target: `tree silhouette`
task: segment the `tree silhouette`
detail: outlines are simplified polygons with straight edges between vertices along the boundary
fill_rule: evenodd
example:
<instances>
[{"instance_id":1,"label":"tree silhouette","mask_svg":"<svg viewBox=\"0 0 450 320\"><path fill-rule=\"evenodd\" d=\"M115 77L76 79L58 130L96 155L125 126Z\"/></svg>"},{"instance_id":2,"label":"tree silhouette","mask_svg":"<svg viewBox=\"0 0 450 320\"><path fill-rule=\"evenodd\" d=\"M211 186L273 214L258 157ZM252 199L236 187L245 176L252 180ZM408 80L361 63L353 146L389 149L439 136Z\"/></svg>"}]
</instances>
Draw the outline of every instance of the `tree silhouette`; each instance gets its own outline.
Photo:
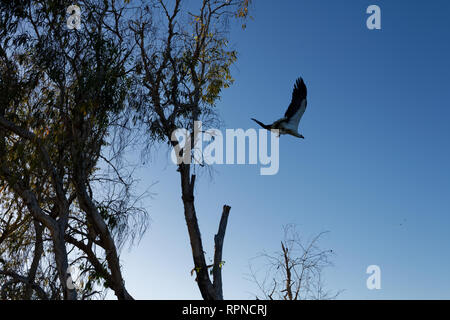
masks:
<instances>
[{"instance_id":1,"label":"tree silhouette","mask_svg":"<svg viewBox=\"0 0 450 320\"><path fill-rule=\"evenodd\" d=\"M111 288L119 299L132 299L125 287L119 258L118 247L126 236L142 232L146 225L146 211L135 206L132 191L133 180L125 175L123 170L104 154L112 128L120 123L121 114L126 106L130 81L127 74L127 55L130 50L123 38L125 8L114 1L78 1L84 12L81 30L69 30L66 24L66 11L70 1L0 1L0 186L3 208L0 212L2 232L0 236L0 277L7 282L1 289L3 294L12 297L32 298L31 288L37 298L64 299L86 298L106 288ZM72 265L82 270L82 287L76 290L70 285L68 269ZM110 175L100 172L100 164L109 168ZM134 225L129 221L134 217L140 221ZM93 193L100 188L104 193Z\"/></svg>"},{"instance_id":2,"label":"tree silhouette","mask_svg":"<svg viewBox=\"0 0 450 320\"><path fill-rule=\"evenodd\" d=\"M139 78L136 89L132 91L136 97L134 120L143 124L148 130L150 141L164 142L176 150L176 154L186 160L178 164L184 213L191 245L197 284L204 300L223 299L221 269L223 244L230 206L224 205L218 231L214 240L215 245L214 262L212 266L207 266L195 205L194 194L196 178L196 167L192 160L196 157L194 145L197 138L194 132L197 121L202 121L204 126L210 126L217 121L215 106L223 89L234 83L229 70L237 58L236 51L228 47L228 32L229 19L247 19L249 0L224 1L220 0L202 0L195 12L181 7L181 0L176 0L169 8L163 0L147 1L142 4L143 10L131 26L139 53L136 59L136 73ZM181 148L178 142L173 140L173 132L179 128L184 128L190 132L185 147ZM209 267L213 276L211 281Z\"/></svg>"}]
</instances>

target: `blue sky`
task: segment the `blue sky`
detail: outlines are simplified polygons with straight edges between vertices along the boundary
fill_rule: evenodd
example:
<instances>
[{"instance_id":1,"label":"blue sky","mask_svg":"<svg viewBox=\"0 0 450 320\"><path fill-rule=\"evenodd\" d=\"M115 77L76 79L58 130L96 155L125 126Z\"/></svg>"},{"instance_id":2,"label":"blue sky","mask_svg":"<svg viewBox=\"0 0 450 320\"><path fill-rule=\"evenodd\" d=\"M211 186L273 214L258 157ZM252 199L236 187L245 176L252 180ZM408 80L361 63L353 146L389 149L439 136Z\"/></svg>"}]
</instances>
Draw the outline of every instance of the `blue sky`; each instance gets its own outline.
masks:
<instances>
[{"instance_id":1,"label":"blue sky","mask_svg":"<svg viewBox=\"0 0 450 320\"><path fill-rule=\"evenodd\" d=\"M261 0L254 3L253 18L246 30L232 29L231 41L240 54L234 72L235 84L225 91L217 107L225 123L224 128L254 128L251 116L268 123L281 116L287 107L295 79L302 75L308 87L308 107L300 125L305 141L284 135L280 141L280 170L276 176L260 176L258 166L242 165L216 165L212 176L205 172L199 176L196 193L197 211L207 257L212 258L213 242L223 203L232 206L224 247L224 295L226 299L251 299L256 289L246 278L249 260L263 250L278 250L284 224L294 223L306 238L326 230L330 231L321 243L323 248L334 249L334 266L324 273L328 289L344 290L340 299L437 299L450 297L450 256L448 252L450 241L450 153L449 149L450 21L450 2L442 0L426 1L356 1L306 0L276 1ZM152 188L153 198L146 201L152 221L149 229L138 246L129 251L124 249L121 256L127 288L136 299L201 299L198 288L189 273L193 265L180 194L179 177L162 146L152 154L153 161L138 173L143 187L157 182ZM366 29L366 9L371 3L381 6L382 30ZM367 290L365 269L372 263L381 267L381 290Z\"/></svg>"}]
</instances>

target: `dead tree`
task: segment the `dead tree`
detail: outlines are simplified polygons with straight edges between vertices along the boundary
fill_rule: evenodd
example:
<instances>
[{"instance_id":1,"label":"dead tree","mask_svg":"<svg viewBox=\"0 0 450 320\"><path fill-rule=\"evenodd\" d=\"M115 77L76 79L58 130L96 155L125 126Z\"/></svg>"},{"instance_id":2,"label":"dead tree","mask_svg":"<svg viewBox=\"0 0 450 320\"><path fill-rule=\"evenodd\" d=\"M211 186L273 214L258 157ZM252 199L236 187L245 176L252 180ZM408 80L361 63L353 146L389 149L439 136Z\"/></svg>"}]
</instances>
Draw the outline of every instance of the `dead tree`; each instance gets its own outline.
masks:
<instances>
[{"instance_id":1,"label":"dead tree","mask_svg":"<svg viewBox=\"0 0 450 320\"><path fill-rule=\"evenodd\" d=\"M256 284L259 292L256 296L269 300L294 300L317 299L323 300L336 298L340 293L339 291L334 293L325 289L322 277L324 268L332 266L331 257L333 250L322 250L319 246L319 240L325 233L324 231L308 241L302 240L294 225L288 225L284 227L284 238L281 242L281 250L271 254L264 252L254 259L250 265L250 269L249 280Z\"/></svg>"}]
</instances>

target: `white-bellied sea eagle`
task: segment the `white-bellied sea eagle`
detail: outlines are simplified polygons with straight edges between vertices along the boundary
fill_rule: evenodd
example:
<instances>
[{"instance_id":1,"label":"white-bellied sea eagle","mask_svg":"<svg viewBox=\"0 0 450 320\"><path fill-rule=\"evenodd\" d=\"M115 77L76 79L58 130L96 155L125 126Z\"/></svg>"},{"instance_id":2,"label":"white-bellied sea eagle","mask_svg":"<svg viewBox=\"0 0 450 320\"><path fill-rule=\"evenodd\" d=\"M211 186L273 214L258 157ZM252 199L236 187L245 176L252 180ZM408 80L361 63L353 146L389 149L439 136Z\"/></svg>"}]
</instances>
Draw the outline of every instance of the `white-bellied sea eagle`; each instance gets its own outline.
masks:
<instances>
[{"instance_id":1,"label":"white-bellied sea eagle","mask_svg":"<svg viewBox=\"0 0 450 320\"><path fill-rule=\"evenodd\" d=\"M262 127L268 130L277 129L279 130L279 135L285 134L289 134L299 138L305 139L303 135L299 134L298 129L299 123L306 109L307 103L307 89L305 84L301 76L296 82L293 90L291 103L285 113L284 117L276 121L269 125L267 125L253 118L250 118L257 123Z\"/></svg>"}]
</instances>

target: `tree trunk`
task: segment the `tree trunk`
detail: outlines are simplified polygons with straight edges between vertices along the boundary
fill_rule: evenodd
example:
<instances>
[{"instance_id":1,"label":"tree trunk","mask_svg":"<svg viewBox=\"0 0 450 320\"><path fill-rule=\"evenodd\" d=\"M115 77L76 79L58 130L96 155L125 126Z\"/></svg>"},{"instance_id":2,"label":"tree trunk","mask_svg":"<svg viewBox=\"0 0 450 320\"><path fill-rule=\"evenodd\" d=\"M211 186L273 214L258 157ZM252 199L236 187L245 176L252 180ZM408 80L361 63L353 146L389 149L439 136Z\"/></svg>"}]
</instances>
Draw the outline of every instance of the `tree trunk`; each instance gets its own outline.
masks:
<instances>
[{"instance_id":1,"label":"tree trunk","mask_svg":"<svg viewBox=\"0 0 450 320\"><path fill-rule=\"evenodd\" d=\"M37 271L42 254L44 250L43 247L43 238L42 236L44 227L43 229L42 225L36 220L33 221L35 232L35 242L34 251L33 255L34 255L32 263L28 273L28 279L30 283L27 284L24 296L24 300L30 300L33 294L33 290L32 283L34 283Z\"/></svg>"},{"instance_id":2,"label":"tree trunk","mask_svg":"<svg viewBox=\"0 0 450 320\"><path fill-rule=\"evenodd\" d=\"M179 169L181 180L182 196L185 218L188 230L193 257L196 275L197 276L196 280L202 296L204 300L216 300L217 298L209 276L202 243L201 236L196 215L194 203L194 194L195 176L190 177L190 164L180 164Z\"/></svg>"},{"instance_id":3,"label":"tree trunk","mask_svg":"<svg viewBox=\"0 0 450 320\"><path fill-rule=\"evenodd\" d=\"M77 197L81 208L89 217L92 222L93 222L100 237L101 243L105 251L106 259L108 263L108 266L111 272L111 283L109 283L115 294L119 300L133 300L133 297L127 292L121 271L119 256L113 239L104 220L92 200L86 192L86 184L81 177L81 172L79 173L80 177L76 176L76 187Z\"/></svg>"},{"instance_id":4,"label":"tree trunk","mask_svg":"<svg viewBox=\"0 0 450 320\"><path fill-rule=\"evenodd\" d=\"M77 300L77 293L75 289L71 289L67 284L68 278L68 268L69 268L67 252L65 244L64 235L58 229L58 232L52 233L52 237L54 250L55 254L55 261L57 266L58 274L63 290L64 300Z\"/></svg>"}]
</instances>

